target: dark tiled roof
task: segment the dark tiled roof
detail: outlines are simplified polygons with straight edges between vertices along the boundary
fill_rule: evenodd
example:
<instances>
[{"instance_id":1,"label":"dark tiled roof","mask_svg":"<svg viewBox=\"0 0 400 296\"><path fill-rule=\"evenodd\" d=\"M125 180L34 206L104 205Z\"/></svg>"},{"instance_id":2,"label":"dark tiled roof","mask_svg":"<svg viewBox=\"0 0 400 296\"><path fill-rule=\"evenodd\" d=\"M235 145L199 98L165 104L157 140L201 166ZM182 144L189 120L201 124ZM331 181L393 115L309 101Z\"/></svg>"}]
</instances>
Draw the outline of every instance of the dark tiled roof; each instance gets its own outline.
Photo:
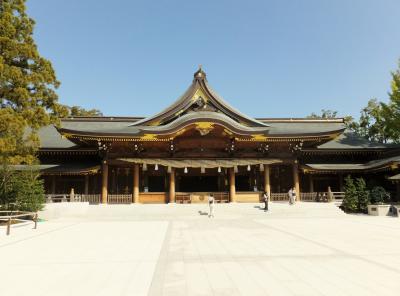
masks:
<instances>
[{"instance_id":1,"label":"dark tiled roof","mask_svg":"<svg viewBox=\"0 0 400 296\"><path fill-rule=\"evenodd\" d=\"M369 141L362 137L357 135L350 131L346 131L335 139L323 144L317 147L320 149L378 149L393 148L400 147L397 145L389 144L385 144L374 142Z\"/></svg>"},{"instance_id":2,"label":"dark tiled roof","mask_svg":"<svg viewBox=\"0 0 400 296\"><path fill-rule=\"evenodd\" d=\"M374 160L364 163L359 163L355 164L347 163L325 164L307 164L304 166L314 170L321 171L362 171L373 170L381 168L386 167L392 164L400 164L400 156L393 156L395 157L383 158L385 159Z\"/></svg>"}]
</instances>

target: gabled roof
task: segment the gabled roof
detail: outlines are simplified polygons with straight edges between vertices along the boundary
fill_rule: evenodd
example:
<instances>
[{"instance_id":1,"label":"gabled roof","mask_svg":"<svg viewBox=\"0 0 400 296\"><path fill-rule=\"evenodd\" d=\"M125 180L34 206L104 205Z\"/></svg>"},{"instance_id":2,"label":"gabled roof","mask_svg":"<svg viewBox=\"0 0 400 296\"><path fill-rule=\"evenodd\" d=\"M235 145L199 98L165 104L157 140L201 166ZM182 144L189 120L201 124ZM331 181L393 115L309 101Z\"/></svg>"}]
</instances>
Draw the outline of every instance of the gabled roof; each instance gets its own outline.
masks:
<instances>
[{"instance_id":1,"label":"gabled roof","mask_svg":"<svg viewBox=\"0 0 400 296\"><path fill-rule=\"evenodd\" d=\"M265 141L269 138L279 141L289 138L303 139L307 141L314 141L323 142L339 135L344 129L343 119L329 120L305 120L283 119L279 120L269 119L258 120L243 114L226 103L208 84L205 72L200 68L194 75L193 82L184 94L170 106L158 114L145 118L121 118L105 117L103 121L99 118L91 120L84 118L63 121L60 129L60 133L78 143L80 139L112 141L116 139L135 140L139 139L144 140L166 140L185 128L190 126L200 130L204 130L205 125L212 129L214 125L222 126L231 134L238 136L247 136L244 140ZM162 139L156 137L165 137Z\"/></svg>"},{"instance_id":2,"label":"gabled roof","mask_svg":"<svg viewBox=\"0 0 400 296\"><path fill-rule=\"evenodd\" d=\"M268 127L268 124L262 122L243 114L231 106L220 97L210 86L207 81L206 74L200 67L198 71L194 73L194 78L192 83L182 96L167 108L155 115L138 121L132 124L132 126L161 126L178 118L189 111L211 111L223 114L242 125L252 127Z\"/></svg>"}]
</instances>

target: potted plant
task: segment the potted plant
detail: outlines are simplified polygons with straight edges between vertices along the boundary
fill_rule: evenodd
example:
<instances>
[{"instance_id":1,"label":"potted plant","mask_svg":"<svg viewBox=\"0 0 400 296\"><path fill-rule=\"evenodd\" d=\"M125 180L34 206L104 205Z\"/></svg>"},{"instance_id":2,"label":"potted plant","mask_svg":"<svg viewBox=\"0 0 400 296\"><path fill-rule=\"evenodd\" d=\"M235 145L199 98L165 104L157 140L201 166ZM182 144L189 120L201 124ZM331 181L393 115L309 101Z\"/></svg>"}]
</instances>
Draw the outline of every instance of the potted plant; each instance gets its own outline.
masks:
<instances>
[{"instance_id":1,"label":"potted plant","mask_svg":"<svg viewBox=\"0 0 400 296\"><path fill-rule=\"evenodd\" d=\"M380 216L386 216L390 214L390 204L385 203L390 199L390 195L384 188L380 186L376 186L371 190L370 195L370 203L368 206L368 213L369 215Z\"/></svg>"}]
</instances>

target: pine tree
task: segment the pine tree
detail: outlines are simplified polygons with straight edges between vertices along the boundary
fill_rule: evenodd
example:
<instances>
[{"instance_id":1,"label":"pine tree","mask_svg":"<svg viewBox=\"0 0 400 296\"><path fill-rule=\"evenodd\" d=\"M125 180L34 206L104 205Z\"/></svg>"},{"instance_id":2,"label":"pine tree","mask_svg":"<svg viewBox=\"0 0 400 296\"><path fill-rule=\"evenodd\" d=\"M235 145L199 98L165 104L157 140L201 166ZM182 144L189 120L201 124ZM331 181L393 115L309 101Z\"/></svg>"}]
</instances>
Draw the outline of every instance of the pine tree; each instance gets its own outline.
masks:
<instances>
[{"instance_id":1,"label":"pine tree","mask_svg":"<svg viewBox=\"0 0 400 296\"><path fill-rule=\"evenodd\" d=\"M40 55L33 38L34 21L26 13L25 0L0 0L0 7L0 135L0 155L3 161L7 160L16 163L24 161L29 163L34 159L33 154L39 143L37 131L40 127L57 122L58 113L65 109L57 103L58 99L55 89L59 86L52 64Z\"/></svg>"},{"instance_id":2,"label":"pine tree","mask_svg":"<svg viewBox=\"0 0 400 296\"><path fill-rule=\"evenodd\" d=\"M357 178L355 183L357 200L357 211L363 213L367 212L367 207L370 202L369 195L369 191L367 190L365 180L362 178Z\"/></svg>"},{"instance_id":3,"label":"pine tree","mask_svg":"<svg viewBox=\"0 0 400 296\"><path fill-rule=\"evenodd\" d=\"M342 206L345 212L356 212L358 207L357 196L357 190L352 178L348 175L345 179L345 197L344 197L342 202Z\"/></svg>"}]
</instances>

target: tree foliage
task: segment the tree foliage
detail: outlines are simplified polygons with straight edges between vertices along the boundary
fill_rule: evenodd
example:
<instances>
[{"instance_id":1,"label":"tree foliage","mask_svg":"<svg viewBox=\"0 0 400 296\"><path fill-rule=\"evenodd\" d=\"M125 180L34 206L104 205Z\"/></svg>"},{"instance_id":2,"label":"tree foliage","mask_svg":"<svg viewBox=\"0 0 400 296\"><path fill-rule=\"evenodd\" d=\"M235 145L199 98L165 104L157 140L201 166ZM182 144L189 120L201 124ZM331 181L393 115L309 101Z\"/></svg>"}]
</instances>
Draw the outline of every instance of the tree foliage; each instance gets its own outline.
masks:
<instances>
[{"instance_id":1,"label":"tree foliage","mask_svg":"<svg viewBox=\"0 0 400 296\"><path fill-rule=\"evenodd\" d=\"M350 126L351 129L361 136L369 140L384 143L400 143L400 60L398 69L392 72L391 90L388 94L389 98L389 103L380 102L376 98L369 101L366 107L361 110L360 118L358 122L353 122Z\"/></svg>"},{"instance_id":2,"label":"tree foliage","mask_svg":"<svg viewBox=\"0 0 400 296\"><path fill-rule=\"evenodd\" d=\"M369 191L367 189L365 180L362 178L357 178L355 184L356 189L357 205L357 211L361 213L366 213L367 211L367 207L370 201Z\"/></svg>"},{"instance_id":3,"label":"tree foliage","mask_svg":"<svg viewBox=\"0 0 400 296\"><path fill-rule=\"evenodd\" d=\"M1 157L11 162L19 162L24 161L29 162L33 160L32 153L38 145L39 141L36 133L39 128L52 123L57 123L58 114L63 111L63 107L58 104L58 98L55 90L59 85L55 72L50 62L39 54L38 50L33 38L34 21L26 13L25 0L1 0L0 5L0 104L1 108L0 115L0 149Z\"/></svg>"},{"instance_id":4,"label":"tree foliage","mask_svg":"<svg viewBox=\"0 0 400 296\"><path fill-rule=\"evenodd\" d=\"M0 207L9 210L32 211L37 211L42 209L45 201L43 180L39 178L39 172L32 169L21 171L10 170L8 166L3 166L0 170Z\"/></svg>"},{"instance_id":5,"label":"tree foliage","mask_svg":"<svg viewBox=\"0 0 400 296\"><path fill-rule=\"evenodd\" d=\"M96 109L85 109L81 107L77 106L73 106L71 107L66 107L68 111L67 117L68 116L72 117L79 116L94 117L103 116L103 114L100 110Z\"/></svg>"},{"instance_id":6,"label":"tree foliage","mask_svg":"<svg viewBox=\"0 0 400 296\"><path fill-rule=\"evenodd\" d=\"M333 110L326 109L322 109L321 112L321 114L311 113L311 115L307 116L307 118L314 119L330 119L337 118L337 116L338 112Z\"/></svg>"},{"instance_id":7,"label":"tree foliage","mask_svg":"<svg viewBox=\"0 0 400 296\"><path fill-rule=\"evenodd\" d=\"M370 202L373 204L381 204L388 201L390 199L390 195L384 188L380 186L376 186L371 190L370 197Z\"/></svg>"},{"instance_id":8,"label":"tree foliage","mask_svg":"<svg viewBox=\"0 0 400 296\"><path fill-rule=\"evenodd\" d=\"M342 206L345 212L356 212L357 210L358 205L357 198L357 190L353 180L349 175L345 179L345 195L342 202Z\"/></svg>"},{"instance_id":9,"label":"tree foliage","mask_svg":"<svg viewBox=\"0 0 400 296\"><path fill-rule=\"evenodd\" d=\"M368 101L367 106L362 109L360 113L361 113L360 118L358 122L352 122L350 126L357 134L371 141L382 143L387 143L390 138L388 131L386 109L383 108L382 104L376 99L372 99Z\"/></svg>"}]
</instances>

